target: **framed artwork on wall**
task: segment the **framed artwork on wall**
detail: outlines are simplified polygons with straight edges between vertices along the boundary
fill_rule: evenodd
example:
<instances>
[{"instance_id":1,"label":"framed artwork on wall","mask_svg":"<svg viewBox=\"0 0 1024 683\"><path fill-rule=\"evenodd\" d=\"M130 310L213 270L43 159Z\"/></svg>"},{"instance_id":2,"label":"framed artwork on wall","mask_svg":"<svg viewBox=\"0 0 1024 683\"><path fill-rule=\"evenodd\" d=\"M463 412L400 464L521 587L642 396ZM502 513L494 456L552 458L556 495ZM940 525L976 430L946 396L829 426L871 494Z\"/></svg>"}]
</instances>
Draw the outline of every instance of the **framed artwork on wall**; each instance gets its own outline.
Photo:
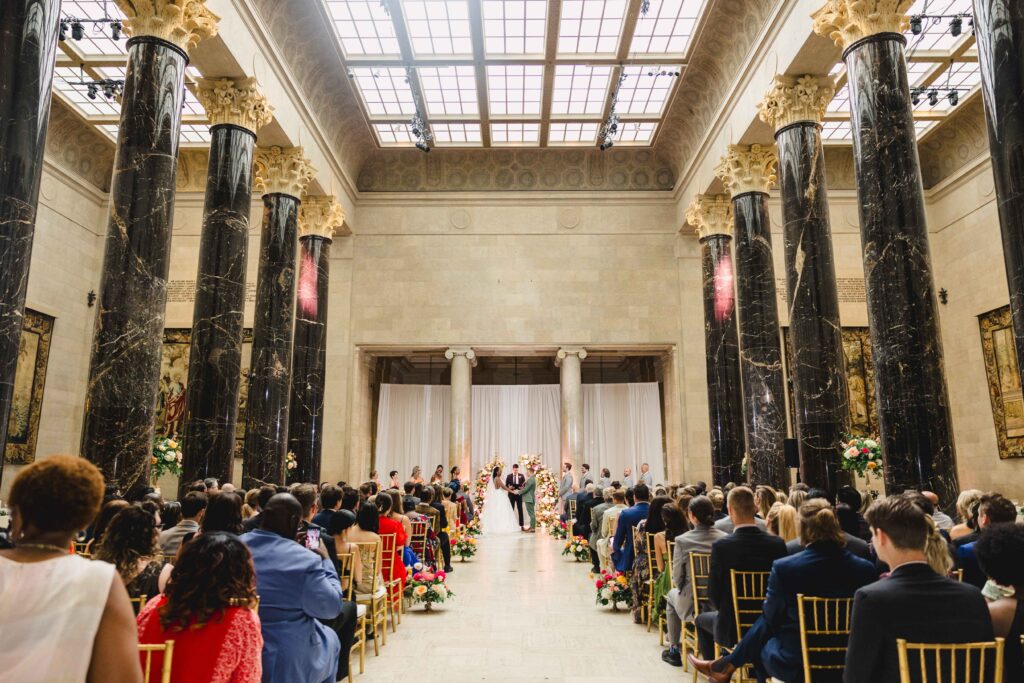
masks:
<instances>
[{"instance_id":1,"label":"framed artwork on wall","mask_svg":"<svg viewBox=\"0 0 1024 683\"><path fill-rule=\"evenodd\" d=\"M978 316L986 375L1000 459L1024 457L1024 398L1018 366L1009 305Z\"/></svg>"},{"instance_id":2,"label":"framed artwork on wall","mask_svg":"<svg viewBox=\"0 0 1024 683\"><path fill-rule=\"evenodd\" d=\"M6 462L14 464L28 464L34 461L50 346L55 318L26 308L24 317L8 427L8 438L4 456Z\"/></svg>"}]
</instances>

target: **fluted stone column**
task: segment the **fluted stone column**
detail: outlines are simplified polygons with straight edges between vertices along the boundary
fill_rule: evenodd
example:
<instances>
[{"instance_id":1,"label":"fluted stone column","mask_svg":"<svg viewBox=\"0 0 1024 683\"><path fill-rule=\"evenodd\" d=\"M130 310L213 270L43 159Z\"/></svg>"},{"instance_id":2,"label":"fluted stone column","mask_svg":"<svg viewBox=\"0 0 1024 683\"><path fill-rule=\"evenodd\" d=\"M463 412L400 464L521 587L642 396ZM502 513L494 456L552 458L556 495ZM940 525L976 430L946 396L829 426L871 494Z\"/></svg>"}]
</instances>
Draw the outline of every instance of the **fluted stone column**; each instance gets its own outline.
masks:
<instances>
[{"instance_id":1,"label":"fluted stone column","mask_svg":"<svg viewBox=\"0 0 1024 683\"><path fill-rule=\"evenodd\" d=\"M476 366L477 362L474 350L467 347L453 347L446 350L445 357L451 362L450 389L449 452L448 467L458 466L462 469L464 478L470 470L472 447L472 368Z\"/></svg>"},{"instance_id":2,"label":"fluted stone column","mask_svg":"<svg viewBox=\"0 0 1024 683\"><path fill-rule=\"evenodd\" d=\"M196 93L209 118L211 139L203 222L200 241L186 397L185 429L183 437L183 471L179 484L179 495L183 495L191 481L212 477L221 482L231 482L236 435L246 288L246 274L253 175L252 171L256 132L272 119L271 109L252 79L200 80Z\"/></svg>"},{"instance_id":3,"label":"fluted stone column","mask_svg":"<svg viewBox=\"0 0 1024 683\"><path fill-rule=\"evenodd\" d=\"M771 148L755 144L751 146L731 145L716 170L732 197L735 237L735 263L739 322L740 364L743 385L745 432L748 460L748 480L754 484L765 484L778 488L787 486L788 480L783 448L786 431L784 387L770 224L767 206L768 191L775 178L776 154Z\"/></svg>"},{"instance_id":4,"label":"fluted stone column","mask_svg":"<svg viewBox=\"0 0 1024 683\"><path fill-rule=\"evenodd\" d=\"M1018 0L974 0L974 24L986 111L992 164L1010 297L1010 303L1019 370L1024 374L1024 4Z\"/></svg>"},{"instance_id":5,"label":"fluted stone column","mask_svg":"<svg viewBox=\"0 0 1024 683\"><path fill-rule=\"evenodd\" d=\"M691 204L686 215L688 223L696 229L701 243L703 297L710 440L713 484L724 486L728 482L743 482L742 465L745 449L743 400L736 318L734 279L731 248L733 225L731 202L726 195L711 196L698 195Z\"/></svg>"},{"instance_id":6,"label":"fluted stone column","mask_svg":"<svg viewBox=\"0 0 1024 683\"><path fill-rule=\"evenodd\" d=\"M581 361L587 357L586 349L565 347L558 350L555 363L560 369L560 417L561 457L562 463L571 463L574 468L573 472L575 480L579 478L579 466L583 463L584 447L583 402L581 368Z\"/></svg>"},{"instance_id":7,"label":"fluted stone column","mask_svg":"<svg viewBox=\"0 0 1024 683\"><path fill-rule=\"evenodd\" d=\"M243 486L248 489L264 484L279 485L284 484L288 436L294 318L295 272L298 215L300 200L315 172L299 147L258 149L256 156L256 187L262 192L264 205L253 333L243 458Z\"/></svg>"},{"instance_id":8,"label":"fluted stone column","mask_svg":"<svg viewBox=\"0 0 1024 683\"><path fill-rule=\"evenodd\" d=\"M124 30L132 36L127 42L128 58L109 206L109 217L90 364L80 453L101 468L106 478L126 490L147 484L159 381L180 127L188 50L202 38L214 35L217 19L201 0L155 0L137 4L121 0L117 4L126 14Z\"/></svg>"},{"instance_id":9,"label":"fluted stone column","mask_svg":"<svg viewBox=\"0 0 1024 683\"><path fill-rule=\"evenodd\" d=\"M299 271L296 310L288 436L289 450L295 455L297 466L294 479L309 482L320 482L324 398L326 371L326 344L329 280L329 254L335 232L343 228L346 213L333 197L308 196L303 199L299 214Z\"/></svg>"},{"instance_id":10,"label":"fluted stone column","mask_svg":"<svg viewBox=\"0 0 1024 683\"><path fill-rule=\"evenodd\" d=\"M778 178L784 226L784 241L792 353L790 372L792 377L801 478L804 484L834 492L848 480L840 466L840 445L849 430L849 401L831 232L820 122L836 90L831 76L806 76L797 78L778 75L760 106L761 118L775 129L779 161Z\"/></svg>"},{"instance_id":11,"label":"fluted stone column","mask_svg":"<svg viewBox=\"0 0 1024 683\"><path fill-rule=\"evenodd\" d=\"M20 345L46 133L48 123L60 12L60 0L5 0L0 6L0 80L0 90L0 483L2 479L10 410Z\"/></svg>"},{"instance_id":12,"label":"fluted stone column","mask_svg":"<svg viewBox=\"0 0 1024 683\"><path fill-rule=\"evenodd\" d=\"M918 154L904 49L906 41L901 32L910 0L895 3L878 0L832 0L815 14L815 31L832 38L843 48L849 83L867 298L886 485L889 493L911 488L933 490L943 503L951 506L959 492L948 397L947 393Z\"/></svg>"}]
</instances>

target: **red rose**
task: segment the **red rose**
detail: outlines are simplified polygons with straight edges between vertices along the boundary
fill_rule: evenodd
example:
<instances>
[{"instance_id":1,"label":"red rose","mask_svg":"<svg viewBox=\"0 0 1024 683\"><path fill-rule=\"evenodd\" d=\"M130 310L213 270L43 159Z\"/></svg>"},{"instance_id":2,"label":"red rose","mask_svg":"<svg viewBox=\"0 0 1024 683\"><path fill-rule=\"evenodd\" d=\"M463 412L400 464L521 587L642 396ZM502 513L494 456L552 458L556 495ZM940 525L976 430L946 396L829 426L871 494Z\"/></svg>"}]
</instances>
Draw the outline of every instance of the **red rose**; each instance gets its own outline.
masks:
<instances>
[{"instance_id":1,"label":"red rose","mask_svg":"<svg viewBox=\"0 0 1024 683\"><path fill-rule=\"evenodd\" d=\"M601 589L602 588L604 584L602 580L597 580L596 583L596 587L597 589Z\"/></svg>"},{"instance_id":2,"label":"red rose","mask_svg":"<svg viewBox=\"0 0 1024 683\"><path fill-rule=\"evenodd\" d=\"M861 451L861 453L866 455L867 454L869 453L869 449L867 448L862 448Z\"/></svg>"}]
</instances>

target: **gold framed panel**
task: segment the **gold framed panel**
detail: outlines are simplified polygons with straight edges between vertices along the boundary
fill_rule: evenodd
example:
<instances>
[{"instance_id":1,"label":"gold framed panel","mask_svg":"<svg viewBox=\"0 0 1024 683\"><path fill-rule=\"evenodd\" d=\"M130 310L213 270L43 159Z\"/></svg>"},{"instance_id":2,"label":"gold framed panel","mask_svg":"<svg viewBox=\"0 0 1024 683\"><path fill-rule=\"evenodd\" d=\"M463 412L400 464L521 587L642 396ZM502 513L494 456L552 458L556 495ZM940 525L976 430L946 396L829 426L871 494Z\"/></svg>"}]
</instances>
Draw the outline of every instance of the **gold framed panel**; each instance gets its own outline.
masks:
<instances>
[{"instance_id":1,"label":"gold framed panel","mask_svg":"<svg viewBox=\"0 0 1024 683\"><path fill-rule=\"evenodd\" d=\"M986 375L1000 459L1024 457L1024 401L1013 333L1011 315L1009 305L978 316Z\"/></svg>"},{"instance_id":2,"label":"gold framed panel","mask_svg":"<svg viewBox=\"0 0 1024 683\"><path fill-rule=\"evenodd\" d=\"M8 426L8 437L4 455L6 463L27 464L34 462L38 437L40 416L48 364L48 359L55 318L27 308L24 316Z\"/></svg>"}]
</instances>

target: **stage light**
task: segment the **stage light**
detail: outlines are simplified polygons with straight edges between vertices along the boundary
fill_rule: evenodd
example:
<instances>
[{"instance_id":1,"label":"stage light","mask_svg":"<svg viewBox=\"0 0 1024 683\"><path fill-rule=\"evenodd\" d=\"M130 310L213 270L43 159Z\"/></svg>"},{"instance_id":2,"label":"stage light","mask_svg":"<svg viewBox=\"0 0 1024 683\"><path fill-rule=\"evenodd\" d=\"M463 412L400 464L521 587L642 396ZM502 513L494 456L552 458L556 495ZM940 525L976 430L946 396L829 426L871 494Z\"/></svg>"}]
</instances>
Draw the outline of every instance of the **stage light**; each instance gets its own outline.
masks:
<instances>
[{"instance_id":1,"label":"stage light","mask_svg":"<svg viewBox=\"0 0 1024 683\"><path fill-rule=\"evenodd\" d=\"M938 90L933 89L929 93L929 97L928 101L930 105L934 107L938 104L939 99L939 95Z\"/></svg>"},{"instance_id":2,"label":"stage light","mask_svg":"<svg viewBox=\"0 0 1024 683\"><path fill-rule=\"evenodd\" d=\"M912 105L917 106L920 102L920 91L917 89L913 89L911 95Z\"/></svg>"},{"instance_id":3,"label":"stage light","mask_svg":"<svg viewBox=\"0 0 1024 683\"><path fill-rule=\"evenodd\" d=\"M614 146L614 142L610 139L606 139L600 146L600 150L605 151L610 148Z\"/></svg>"},{"instance_id":4,"label":"stage light","mask_svg":"<svg viewBox=\"0 0 1024 683\"><path fill-rule=\"evenodd\" d=\"M103 93L107 99L113 99L116 93L115 88L115 84L112 82L106 82L103 86Z\"/></svg>"},{"instance_id":5,"label":"stage light","mask_svg":"<svg viewBox=\"0 0 1024 683\"><path fill-rule=\"evenodd\" d=\"M416 148L426 153L430 153L431 149L423 140L417 142L415 145Z\"/></svg>"},{"instance_id":6,"label":"stage light","mask_svg":"<svg viewBox=\"0 0 1024 683\"><path fill-rule=\"evenodd\" d=\"M421 136L421 132L419 128L413 127L411 131L411 132L413 136L418 138Z\"/></svg>"},{"instance_id":7,"label":"stage light","mask_svg":"<svg viewBox=\"0 0 1024 683\"><path fill-rule=\"evenodd\" d=\"M117 21L110 24L111 34L112 40L117 41L121 40L122 29L123 27L121 22Z\"/></svg>"},{"instance_id":8,"label":"stage light","mask_svg":"<svg viewBox=\"0 0 1024 683\"><path fill-rule=\"evenodd\" d=\"M955 90L951 90L948 94L948 100L951 106L956 107L959 101L959 93Z\"/></svg>"},{"instance_id":9,"label":"stage light","mask_svg":"<svg viewBox=\"0 0 1024 683\"><path fill-rule=\"evenodd\" d=\"M62 42L66 41L67 37L67 33L68 25L66 21L61 21L59 25L59 41Z\"/></svg>"},{"instance_id":10,"label":"stage light","mask_svg":"<svg viewBox=\"0 0 1024 683\"><path fill-rule=\"evenodd\" d=\"M963 22L962 17L956 16L951 20L950 25L950 32L953 37L957 37L961 35Z\"/></svg>"},{"instance_id":11,"label":"stage light","mask_svg":"<svg viewBox=\"0 0 1024 683\"><path fill-rule=\"evenodd\" d=\"M98 93L98 86L94 83L88 83L87 86L87 97L92 100L96 100Z\"/></svg>"},{"instance_id":12,"label":"stage light","mask_svg":"<svg viewBox=\"0 0 1024 683\"><path fill-rule=\"evenodd\" d=\"M910 25L912 34L916 36L920 35L923 31L923 20L921 16L913 16L910 21Z\"/></svg>"},{"instance_id":13,"label":"stage light","mask_svg":"<svg viewBox=\"0 0 1024 683\"><path fill-rule=\"evenodd\" d=\"M75 41L79 41L83 40L84 36L84 26L80 21L74 20L71 25L72 37Z\"/></svg>"}]
</instances>

